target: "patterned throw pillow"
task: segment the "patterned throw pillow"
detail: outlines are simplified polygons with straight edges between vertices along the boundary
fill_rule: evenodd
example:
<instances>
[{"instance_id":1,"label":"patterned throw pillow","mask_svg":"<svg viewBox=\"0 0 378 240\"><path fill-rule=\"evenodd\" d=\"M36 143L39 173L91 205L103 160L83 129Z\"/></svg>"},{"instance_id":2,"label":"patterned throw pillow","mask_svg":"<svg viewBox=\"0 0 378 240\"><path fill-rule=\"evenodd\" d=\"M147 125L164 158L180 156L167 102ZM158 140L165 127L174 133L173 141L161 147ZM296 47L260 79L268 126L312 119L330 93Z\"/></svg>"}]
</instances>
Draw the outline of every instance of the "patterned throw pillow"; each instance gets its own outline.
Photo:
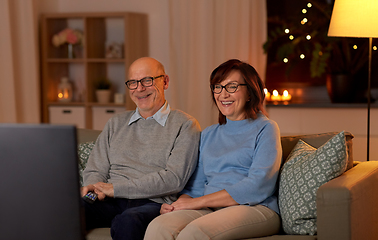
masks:
<instances>
[{"instance_id":1,"label":"patterned throw pillow","mask_svg":"<svg viewBox=\"0 0 378 240\"><path fill-rule=\"evenodd\" d=\"M316 211L316 192L320 186L343 173L347 167L347 152L344 131L333 137L323 145L317 149L300 140L290 154L287 161L282 168L279 185L279 204L282 220L283 229L288 234L316 235L317 231L316 220L317 216Z\"/></svg>"},{"instance_id":2,"label":"patterned throw pillow","mask_svg":"<svg viewBox=\"0 0 378 240\"><path fill-rule=\"evenodd\" d=\"M83 180L82 173L85 168L90 154L94 146L95 141L91 141L91 142L82 143L78 145L78 150L79 164L80 182L81 186L83 186Z\"/></svg>"}]
</instances>

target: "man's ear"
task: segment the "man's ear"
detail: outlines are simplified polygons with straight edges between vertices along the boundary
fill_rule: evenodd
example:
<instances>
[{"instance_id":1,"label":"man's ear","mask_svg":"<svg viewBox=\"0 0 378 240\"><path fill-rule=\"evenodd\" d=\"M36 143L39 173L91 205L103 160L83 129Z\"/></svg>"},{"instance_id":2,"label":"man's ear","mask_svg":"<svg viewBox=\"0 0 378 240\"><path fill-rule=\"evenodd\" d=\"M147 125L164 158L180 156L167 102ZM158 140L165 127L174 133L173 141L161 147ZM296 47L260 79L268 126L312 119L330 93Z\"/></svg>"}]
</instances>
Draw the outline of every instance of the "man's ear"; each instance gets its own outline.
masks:
<instances>
[{"instance_id":1,"label":"man's ear","mask_svg":"<svg viewBox=\"0 0 378 240\"><path fill-rule=\"evenodd\" d=\"M163 82L164 84L164 90L167 90L169 85L169 77L170 76L166 75L165 74Z\"/></svg>"}]
</instances>

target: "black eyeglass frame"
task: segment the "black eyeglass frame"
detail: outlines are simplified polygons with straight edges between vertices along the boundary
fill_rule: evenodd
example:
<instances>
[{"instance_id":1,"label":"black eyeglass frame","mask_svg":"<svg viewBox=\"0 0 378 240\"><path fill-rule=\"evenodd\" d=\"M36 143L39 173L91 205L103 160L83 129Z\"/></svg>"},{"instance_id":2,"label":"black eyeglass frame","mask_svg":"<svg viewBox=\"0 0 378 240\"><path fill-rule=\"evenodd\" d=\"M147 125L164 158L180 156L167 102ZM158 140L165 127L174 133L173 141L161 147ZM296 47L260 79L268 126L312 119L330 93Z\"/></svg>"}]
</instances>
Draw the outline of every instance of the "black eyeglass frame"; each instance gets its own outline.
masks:
<instances>
[{"instance_id":1,"label":"black eyeglass frame","mask_svg":"<svg viewBox=\"0 0 378 240\"><path fill-rule=\"evenodd\" d=\"M165 74L154 77L145 77L139 80L129 80L125 82L125 86L126 85L128 89L133 90L137 89L139 85L140 82L143 87L149 87L153 85L153 81L158 78L166 76L164 75ZM146 86L143 82L147 80L151 80L151 84L147 85ZM129 85L129 84L133 84L131 83L136 83L136 87L135 88L131 88Z\"/></svg>"},{"instance_id":2,"label":"black eyeglass frame","mask_svg":"<svg viewBox=\"0 0 378 240\"><path fill-rule=\"evenodd\" d=\"M220 94L223 90L224 89L229 93L235 93L238 89L239 86L247 86L247 84L230 83L229 83L225 85L224 86L220 84L217 84L211 85L211 89L213 93L218 94ZM236 85L236 87L234 91L229 91L227 88L231 85ZM221 88L222 89L218 92L215 91L215 86L220 86Z\"/></svg>"}]
</instances>

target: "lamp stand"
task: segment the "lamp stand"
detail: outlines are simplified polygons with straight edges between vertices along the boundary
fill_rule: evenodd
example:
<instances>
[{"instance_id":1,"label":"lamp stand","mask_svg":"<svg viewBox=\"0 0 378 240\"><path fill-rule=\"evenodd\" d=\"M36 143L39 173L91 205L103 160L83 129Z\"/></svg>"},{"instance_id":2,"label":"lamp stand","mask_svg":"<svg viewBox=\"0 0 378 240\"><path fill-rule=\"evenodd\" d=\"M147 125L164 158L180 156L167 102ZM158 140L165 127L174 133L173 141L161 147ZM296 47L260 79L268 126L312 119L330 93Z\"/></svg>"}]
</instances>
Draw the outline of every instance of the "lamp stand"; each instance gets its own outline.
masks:
<instances>
[{"instance_id":1,"label":"lamp stand","mask_svg":"<svg viewBox=\"0 0 378 240\"><path fill-rule=\"evenodd\" d=\"M370 113L371 95L371 74L372 56L372 37L369 37L369 57L368 76L368 86L367 99L368 105L367 124L367 161L369 161L370 143Z\"/></svg>"}]
</instances>

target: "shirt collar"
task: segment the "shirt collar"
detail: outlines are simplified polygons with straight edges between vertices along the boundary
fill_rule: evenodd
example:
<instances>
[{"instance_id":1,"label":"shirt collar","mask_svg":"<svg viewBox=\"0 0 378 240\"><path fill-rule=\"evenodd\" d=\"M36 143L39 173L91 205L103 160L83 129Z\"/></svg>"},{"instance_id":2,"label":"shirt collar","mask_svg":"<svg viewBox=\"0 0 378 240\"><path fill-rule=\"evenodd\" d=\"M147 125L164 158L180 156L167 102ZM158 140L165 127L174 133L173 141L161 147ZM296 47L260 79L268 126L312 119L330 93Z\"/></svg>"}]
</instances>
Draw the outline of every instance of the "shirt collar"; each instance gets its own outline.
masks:
<instances>
[{"instance_id":1,"label":"shirt collar","mask_svg":"<svg viewBox=\"0 0 378 240\"><path fill-rule=\"evenodd\" d=\"M165 101L164 105L152 116L147 118L146 120L150 119L154 119L157 122L162 126L165 126L166 121L170 112L170 107L167 101ZM138 108L137 108L135 112L131 117L129 122L128 125L130 125L140 119L144 119L140 114Z\"/></svg>"}]
</instances>

